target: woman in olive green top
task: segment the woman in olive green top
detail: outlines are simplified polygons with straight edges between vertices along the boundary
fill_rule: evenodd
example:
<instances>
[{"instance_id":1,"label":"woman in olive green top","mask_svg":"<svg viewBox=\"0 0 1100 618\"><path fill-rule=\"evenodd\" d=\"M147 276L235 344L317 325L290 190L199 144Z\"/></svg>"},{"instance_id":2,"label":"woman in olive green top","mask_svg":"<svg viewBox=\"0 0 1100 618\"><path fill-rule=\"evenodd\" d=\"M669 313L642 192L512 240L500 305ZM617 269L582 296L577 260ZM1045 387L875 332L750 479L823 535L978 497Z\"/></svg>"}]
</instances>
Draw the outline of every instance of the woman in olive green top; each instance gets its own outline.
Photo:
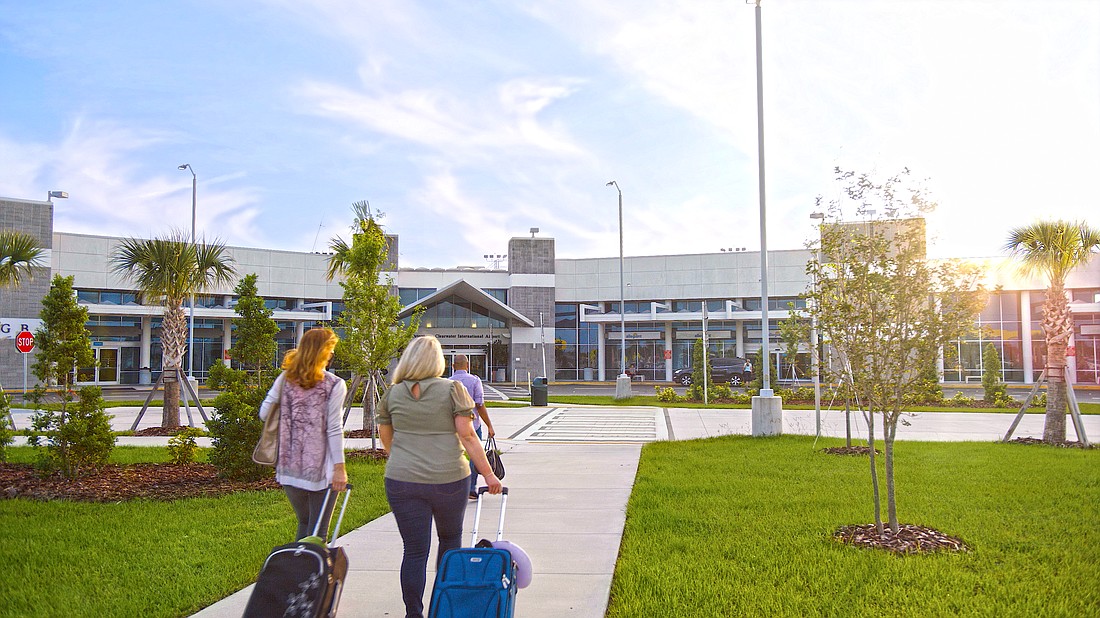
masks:
<instances>
[{"instance_id":1,"label":"woman in olive green top","mask_svg":"<svg viewBox=\"0 0 1100 618\"><path fill-rule=\"evenodd\" d=\"M380 438L389 455L384 478L386 494L404 544L400 578L407 618L420 618L423 614L423 595L426 584L426 566L431 544L431 528L434 521L439 541L437 563L448 550L460 547L469 485L469 467L462 455L463 447L487 484L490 493L499 494L502 490L501 482L493 473L473 427L474 404L463 385L443 378L445 363L440 345L434 337L424 336L412 340L394 370L393 383L380 403L377 416Z\"/></svg>"}]
</instances>

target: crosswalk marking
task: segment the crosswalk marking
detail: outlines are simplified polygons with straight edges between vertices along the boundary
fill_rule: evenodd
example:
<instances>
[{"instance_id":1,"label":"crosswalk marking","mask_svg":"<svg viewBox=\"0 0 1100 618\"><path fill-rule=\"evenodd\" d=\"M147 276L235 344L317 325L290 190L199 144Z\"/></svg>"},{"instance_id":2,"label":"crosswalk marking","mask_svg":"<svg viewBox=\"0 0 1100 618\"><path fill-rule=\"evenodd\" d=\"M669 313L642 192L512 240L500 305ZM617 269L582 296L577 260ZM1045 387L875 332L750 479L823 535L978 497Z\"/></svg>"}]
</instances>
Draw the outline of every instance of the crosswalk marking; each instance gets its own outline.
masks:
<instances>
[{"instance_id":1,"label":"crosswalk marking","mask_svg":"<svg viewBox=\"0 0 1100 618\"><path fill-rule=\"evenodd\" d=\"M610 442L650 442L669 438L662 409L656 408L553 408L537 422L512 438L529 442L587 442L591 443Z\"/></svg>"}]
</instances>

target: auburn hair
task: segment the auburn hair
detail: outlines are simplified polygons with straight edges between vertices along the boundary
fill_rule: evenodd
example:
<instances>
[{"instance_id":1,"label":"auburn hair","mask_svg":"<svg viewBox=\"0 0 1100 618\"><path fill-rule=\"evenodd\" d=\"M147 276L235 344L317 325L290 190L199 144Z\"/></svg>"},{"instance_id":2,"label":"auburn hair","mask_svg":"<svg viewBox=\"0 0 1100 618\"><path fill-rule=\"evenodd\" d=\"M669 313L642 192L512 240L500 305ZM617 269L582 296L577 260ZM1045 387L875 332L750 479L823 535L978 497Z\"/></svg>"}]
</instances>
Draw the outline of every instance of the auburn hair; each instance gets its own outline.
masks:
<instances>
[{"instance_id":1,"label":"auburn hair","mask_svg":"<svg viewBox=\"0 0 1100 618\"><path fill-rule=\"evenodd\" d=\"M285 378L306 389L311 388L323 379L324 371L339 340L333 330L328 328L313 328L305 332L297 348L291 350L285 355L282 367L285 372Z\"/></svg>"}]
</instances>

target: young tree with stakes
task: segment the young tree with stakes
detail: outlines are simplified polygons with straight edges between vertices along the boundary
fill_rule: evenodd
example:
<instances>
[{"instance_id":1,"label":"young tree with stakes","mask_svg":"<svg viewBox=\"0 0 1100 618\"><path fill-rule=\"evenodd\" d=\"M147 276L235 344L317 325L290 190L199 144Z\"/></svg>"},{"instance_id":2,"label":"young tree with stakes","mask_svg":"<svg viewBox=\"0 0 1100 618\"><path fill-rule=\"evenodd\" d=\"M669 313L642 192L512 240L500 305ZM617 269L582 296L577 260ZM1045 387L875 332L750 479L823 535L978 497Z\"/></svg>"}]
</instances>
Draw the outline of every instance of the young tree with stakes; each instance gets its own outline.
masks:
<instances>
[{"instance_id":1,"label":"young tree with stakes","mask_svg":"<svg viewBox=\"0 0 1100 618\"><path fill-rule=\"evenodd\" d=\"M217 241L192 244L182 232L175 232L166 237L154 239L127 238L119 242L110 259L114 272L130 277L138 287L144 302L159 301L165 306L161 329L162 357L162 370L179 375L188 343L188 328L187 313L183 307L184 301L193 294L202 293L213 287L227 285L235 278L236 271L223 243ZM162 427L180 426L180 385L178 380L172 379L164 382Z\"/></svg>"},{"instance_id":2,"label":"young tree with stakes","mask_svg":"<svg viewBox=\"0 0 1100 618\"><path fill-rule=\"evenodd\" d=\"M351 244L337 237L329 244L333 252L327 274L329 281L343 274L344 309L336 320L340 333L340 341L336 349L336 355L342 366L351 370L353 378L346 405L349 411L358 384L365 381L363 397L363 426L372 436L372 448L376 448L374 441L375 428L374 417L376 404L384 387L383 372L394 359L398 358L419 327L419 313L413 315L407 325L403 325L396 319L402 308L399 298L393 293L394 282L391 277L380 277L389 254L385 235L367 201L359 201L352 205L354 219Z\"/></svg>"},{"instance_id":3,"label":"young tree with stakes","mask_svg":"<svg viewBox=\"0 0 1100 618\"><path fill-rule=\"evenodd\" d=\"M1066 442L1066 427L1065 416L1068 404L1065 370L1067 347L1073 331L1073 321L1065 291L1066 278L1075 269L1086 264L1100 248L1100 229L1092 228L1084 222L1043 221L1011 230L1004 249L1019 259L1023 273L1043 275L1049 282L1043 312L1042 326L1046 341L1046 377L1049 382L1043 440L1055 444Z\"/></svg>"},{"instance_id":4,"label":"young tree with stakes","mask_svg":"<svg viewBox=\"0 0 1100 618\"><path fill-rule=\"evenodd\" d=\"M816 285L807 290L808 311L816 317L819 329L838 364L829 368L834 379L846 382L866 417L876 527L880 537L883 533L880 486L875 457L875 416L882 420L888 524L894 535L899 531L895 494L894 442L905 396L920 383L921 369L935 363L944 345L970 329L984 302L976 269L952 262L932 262L926 259L923 219L918 216L935 208L926 191L909 178L909 170L880 181L868 175L836 169L843 198L830 202L818 241L813 243L816 256L806 267ZM866 218L872 208L887 215L885 219L843 224L844 205L855 205L858 216ZM819 211L824 199L818 198Z\"/></svg>"}]
</instances>

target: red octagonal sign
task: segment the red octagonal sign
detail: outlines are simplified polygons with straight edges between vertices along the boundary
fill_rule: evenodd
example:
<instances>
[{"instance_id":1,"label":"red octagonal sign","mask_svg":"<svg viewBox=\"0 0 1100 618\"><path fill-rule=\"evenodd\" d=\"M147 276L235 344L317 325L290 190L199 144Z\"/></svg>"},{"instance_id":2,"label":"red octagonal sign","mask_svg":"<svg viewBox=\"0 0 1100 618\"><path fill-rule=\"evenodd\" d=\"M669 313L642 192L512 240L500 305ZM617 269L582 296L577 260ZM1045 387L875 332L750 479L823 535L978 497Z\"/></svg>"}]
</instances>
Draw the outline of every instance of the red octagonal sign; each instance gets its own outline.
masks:
<instances>
[{"instance_id":1,"label":"red octagonal sign","mask_svg":"<svg viewBox=\"0 0 1100 618\"><path fill-rule=\"evenodd\" d=\"M16 346L19 352L26 354L31 352L34 348L34 337L32 333L28 331L21 331L16 338Z\"/></svg>"}]
</instances>

